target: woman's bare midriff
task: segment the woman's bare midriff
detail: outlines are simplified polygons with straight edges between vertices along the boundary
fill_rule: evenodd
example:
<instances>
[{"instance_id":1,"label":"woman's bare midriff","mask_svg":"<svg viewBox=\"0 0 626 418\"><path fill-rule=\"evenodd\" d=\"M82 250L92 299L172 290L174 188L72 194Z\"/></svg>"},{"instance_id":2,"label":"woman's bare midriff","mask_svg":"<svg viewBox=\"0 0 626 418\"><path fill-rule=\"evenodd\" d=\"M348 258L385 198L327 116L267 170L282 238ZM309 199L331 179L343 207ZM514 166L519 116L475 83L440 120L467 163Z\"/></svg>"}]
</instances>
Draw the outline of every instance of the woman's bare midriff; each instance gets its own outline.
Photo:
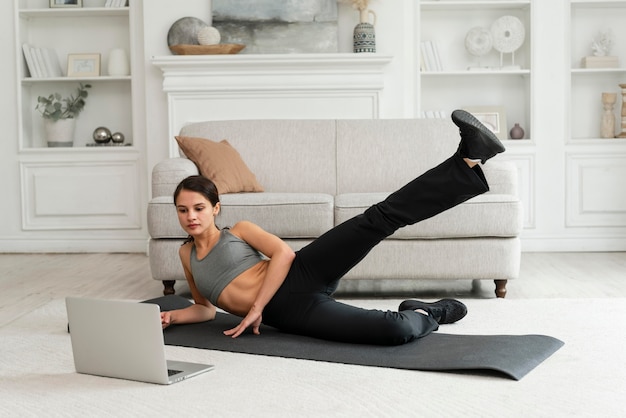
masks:
<instances>
[{"instance_id":1,"label":"woman's bare midriff","mask_svg":"<svg viewBox=\"0 0 626 418\"><path fill-rule=\"evenodd\" d=\"M239 316L244 316L248 313L254 302L263 283L268 267L269 261L265 260L258 263L235 278L226 286L218 298L218 306L226 311Z\"/></svg>"}]
</instances>

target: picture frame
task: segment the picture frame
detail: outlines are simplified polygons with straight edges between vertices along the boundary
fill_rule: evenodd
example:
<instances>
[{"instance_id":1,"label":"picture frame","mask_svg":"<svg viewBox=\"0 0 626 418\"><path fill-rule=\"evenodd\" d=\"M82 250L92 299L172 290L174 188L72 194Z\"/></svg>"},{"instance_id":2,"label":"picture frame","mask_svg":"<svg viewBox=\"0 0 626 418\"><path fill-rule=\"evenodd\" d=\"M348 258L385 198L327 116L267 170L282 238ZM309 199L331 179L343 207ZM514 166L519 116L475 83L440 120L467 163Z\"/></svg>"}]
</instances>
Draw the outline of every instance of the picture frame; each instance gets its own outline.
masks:
<instances>
[{"instance_id":1,"label":"picture frame","mask_svg":"<svg viewBox=\"0 0 626 418\"><path fill-rule=\"evenodd\" d=\"M500 106L474 106L472 107L467 107L463 108L474 116L495 134L500 140L504 140L508 139L508 131L506 119L506 112L504 107Z\"/></svg>"},{"instance_id":2,"label":"picture frame","mask_svg":"<svg viewBox=\"0 0 626 418\"><path fill-rule=\"evenodd\" d=\"M95 77L100 76L101 58L100 54L93 53L95 54L68 54L67 73L67 77Z\"/></svg>"},{"instance_id":3,"label":"picture frame","mask_svg":"<svg viewBox=\"0 0 626 418\"><path fill-rule=\"evenodd\" d=\"M52 8L78 8L82 7L83 0L49 0L49 7Z\"/></svg>"}]
</instances>

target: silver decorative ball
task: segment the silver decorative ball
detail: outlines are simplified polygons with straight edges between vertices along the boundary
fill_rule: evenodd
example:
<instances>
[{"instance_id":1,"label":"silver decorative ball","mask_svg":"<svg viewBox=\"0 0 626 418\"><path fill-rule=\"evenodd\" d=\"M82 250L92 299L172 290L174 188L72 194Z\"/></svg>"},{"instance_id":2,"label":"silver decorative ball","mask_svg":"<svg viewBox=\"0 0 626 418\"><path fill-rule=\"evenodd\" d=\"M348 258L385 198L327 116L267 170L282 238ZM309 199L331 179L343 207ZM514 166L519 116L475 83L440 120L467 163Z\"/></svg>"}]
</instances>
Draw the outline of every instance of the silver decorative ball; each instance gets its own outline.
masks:
<instances>
[{"instance_id":1,"label":"silver decorative ball","mask_svg":"<svg viewBox=\"0 0 626 418\"><path fill-rule=\"evenodd\" d=\"M99 127L94 130L93 134L93 138L96 143L100 144L104 144L108 143L111 139L111 133L109 129L105 127Z\"/></svg>"},{"instance_id":2,"label":"silver decorative ball","mask_svg":"<svg viewBox=\"0 0 626 418\"><path fill-rule=\"evenodd\" d=\"M116 132L111 135L111 139L113 143L119 144L123 143L125 139L124 135L120 132Z\"/></svg>"}]
</instances>

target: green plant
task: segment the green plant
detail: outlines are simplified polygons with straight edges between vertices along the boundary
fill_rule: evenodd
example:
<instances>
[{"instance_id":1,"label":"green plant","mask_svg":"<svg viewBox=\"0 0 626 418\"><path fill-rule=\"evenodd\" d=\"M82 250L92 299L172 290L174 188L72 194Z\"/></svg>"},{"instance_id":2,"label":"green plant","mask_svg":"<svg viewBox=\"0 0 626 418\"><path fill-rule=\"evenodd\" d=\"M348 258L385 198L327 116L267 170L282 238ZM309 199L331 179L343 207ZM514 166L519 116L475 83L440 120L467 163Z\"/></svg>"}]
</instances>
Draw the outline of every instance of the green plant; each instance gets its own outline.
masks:
<instances>
[{"instance_id":1,"label":"green plant","mask_svg":"<svg viewBox=\"0 0 626 418\"><path fill-rule=\"evenodd\" d=\"M39 96L36 108L42 115L44 119L49 119L53 121L57 121L63 119L67 119L76 118L84 108L85 104L85 100L88 96L88 92L87 89L91 88L91 84L83 84L81 82L76 92L76 96L72 95L68 97L64 98L58 93L53 93L47 97Z\"/></svg>"}]
</instances>

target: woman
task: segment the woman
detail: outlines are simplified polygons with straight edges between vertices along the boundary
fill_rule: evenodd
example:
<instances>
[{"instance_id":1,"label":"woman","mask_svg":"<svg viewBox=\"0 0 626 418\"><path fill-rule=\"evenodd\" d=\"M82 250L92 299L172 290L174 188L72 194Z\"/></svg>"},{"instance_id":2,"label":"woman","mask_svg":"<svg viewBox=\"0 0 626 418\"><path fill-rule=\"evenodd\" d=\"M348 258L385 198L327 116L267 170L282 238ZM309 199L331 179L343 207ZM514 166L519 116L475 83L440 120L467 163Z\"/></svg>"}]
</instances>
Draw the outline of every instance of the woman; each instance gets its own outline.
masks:
<instances>
[{"instance_id":1,"label":"woman","mask_svg":"<svg viewBox=\"0 0 626 418\"><path fill-rule=\"evenodd\" d=\"M162 326L213 320L216 314L216 306L243 319L237 327L223 332L235 339L251 326L254 334L258 334L261 323L289 332L335 341L387 345L401 344L429 334L441 324L456 322L467 314L466 307L459 301L447 299L432 303L409 300L403 302L397 312L362 309L337 302L332 297L340 279L377 244L399 228L431 217L488 190L487 182L478 164L505 150L493 133L467 112L458 110L452 113L453 122L460 128L461 141L457 152L447 160L412 181L363 213L333 228L302 249L294 253L282 240L247 221L238 222L229 229L218 229L214 221L220 210L218 193L212 181L200 176L192 176L182 181L175 191L174 198L180 224L191 238L178 251L195 304L187 308L162 313Z\"/></svg>"}]
</instances>

